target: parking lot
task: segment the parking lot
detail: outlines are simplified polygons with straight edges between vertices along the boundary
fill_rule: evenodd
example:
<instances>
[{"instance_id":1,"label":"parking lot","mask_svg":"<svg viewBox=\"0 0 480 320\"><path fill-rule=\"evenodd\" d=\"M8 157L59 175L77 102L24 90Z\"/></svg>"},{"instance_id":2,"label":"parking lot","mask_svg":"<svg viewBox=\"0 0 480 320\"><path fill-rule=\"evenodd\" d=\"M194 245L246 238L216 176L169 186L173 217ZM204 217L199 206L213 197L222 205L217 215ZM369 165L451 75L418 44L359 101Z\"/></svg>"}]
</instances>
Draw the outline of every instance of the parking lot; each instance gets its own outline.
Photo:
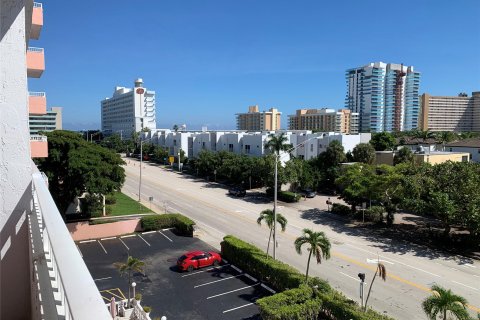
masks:
<instances>
[{"instance_id":1,"label":"parking lot","mask_svg":"<svg viewBox=\"0 0 480 320\"><path fill-rule=\"evenodd\" d=\"M85 241L81 241L76 244L102 296L107 303L113 295L116 300L126 298L128 294L127 285L127 279L121 277L113 264L117 262L126 262L128 254L147 263L143 274L134 274L133 281L137 282L136 291L143 295L141 304L152 307L151 318L165 316L169 319L259 319L259 310L255 302L259 298L273 294L270 289L236 267L224 260L219 267L208 267L188 273L176 271L176 259L186 252L195 250L214 251L211 247L198 239L178 236L169 230L163 230L119 237Z\"/></svg>"}]
</instances>

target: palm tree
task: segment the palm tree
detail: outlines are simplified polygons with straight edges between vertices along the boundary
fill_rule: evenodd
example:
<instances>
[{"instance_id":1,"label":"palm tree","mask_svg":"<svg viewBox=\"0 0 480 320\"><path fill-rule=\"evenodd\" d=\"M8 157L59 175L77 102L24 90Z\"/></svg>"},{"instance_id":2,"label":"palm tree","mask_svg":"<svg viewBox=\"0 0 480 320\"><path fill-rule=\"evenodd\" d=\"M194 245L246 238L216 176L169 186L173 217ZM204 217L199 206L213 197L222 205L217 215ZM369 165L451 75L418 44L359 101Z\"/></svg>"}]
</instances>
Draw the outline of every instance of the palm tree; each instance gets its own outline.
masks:
<instances>
[{"instance_id":1,"label":"palm tree","mask_svg":"<svg viewBox=\"0 0 480 320\"><path fill-rule=\"evenodd\" d=\"M173 126L173 130L176 132L179 130L179 126L176 124Z\"/></svg>"},{"instance_id":2,"label":"palm tree","mask_svg":"<svg viewBox=\"0 0 480 320\"><path fill-rule=\"evenodd\" d=\"M145 262L142 261L136 258L134 258L130 256L128 256L127 261L126 263L121 262L117 262L113 264L118 270L121 276L127 277L128 279L128 306L130 303L130 295L131 283L132 283L131 279L134 272L143 272L143 267L145 266Z\"/></svg>"},{"instance_id":3,"label":"palm tree","mask_svg":"<svg viewBox=\"0 0 480 320\"><path fill-rule=\"evenodd\" d=\"M418 143L420 138L421 139L424 144L428 139L434 138L434 133L429 130L431 129L426 129L428 130L419 130L415 131L414 136L417 140Z\"/></svg>"},{"instance_id":4,"label":"palm tree","mask_svg":"<svg viewBox=\"0 0 480 320\"><path fill-rule=\"evenodd\" d=\"M377 265L377 267L374 276L370 285L366 300L364 305L364 309L366 312L368 300L370 295L373 284L377 275L381 277L383 281L386 281L387 274L385 266L378 260Z\"/></svg>"},{"instance_id":5,"label":"palm tree","mask_svg":"<svg viewBox=\"0 0 480 320\"><path fill-rule=\"evenodd\" d=\"M449 289L447 290L437 285L433 285L431 288L432 292L432 295L424 300L422 304L423 309L429 319L436 320L439 314L443 317L440 319L447 319L447 313L455 317L454 319L463 320L471 320L470 316L466 308L467 306L467 300L464 298L455 294Z\"/></svg>"},{"instance_id":6,"label":"palm tree","mask_svg":"<svg viewBox=\"0 0 480 320\"><path fill-rule=\"evenodd\" d=\"M308 280L308 276L310 260L313 253L317 261L317 264L321 263L322 256L325 260L330 258L330 253L331 245L329 240L326 236L324 232L315 232L309 229L303 229L303 235L297 238L294 243L295 244L295 248L298 254L301 254L301 247L305 244L309 245L308 246L309 255L308 259L306 273L306 283Z\"/></svg>"},{"instance_id":7,"label":"palm tree","mask_svg":"<svg viewBox=\"0 0 480 320\"><path fill-rule=\"evenodd\" d=\"M289 150L292 146L291 144L287 143L288 139L285 133L283 132L278 136L273 133L268 136L269 140L266 142L265 147L266 148L272 153L279 155L280 151L285 151Z\"/></svg>"},{"instance_id":8,"label":"palm tree","mask_svg":"<svg viewBox=\"0 0 480 320\"><path fill-rule=\"evenodd\" d=\"M261 211L260 215L257 220L258 225L261 225L262 220L264 220L268 227L270 231L268 243L266 256L268 257L269 248L272 234L274 225L274 214L273 210L268 209ZM277 223L279 223L281 227L281 231L284 232L286 228L287 223L287 219L282 215L281 214L277 214Z\"/></svg>"},{"instance_id":9,"label":"palm tree","mask_svg":"<svg viewBox=\"0 0 480 320\"><path fill-rule=\"evenodd\" d=\"M453 132L447 131L441 131L443 132L438 132L436 135L436 139L438 144L442 144L442 151L445 151L445 144L451 142L455 140L456 136Z\"/></svg>"}]
</instances>

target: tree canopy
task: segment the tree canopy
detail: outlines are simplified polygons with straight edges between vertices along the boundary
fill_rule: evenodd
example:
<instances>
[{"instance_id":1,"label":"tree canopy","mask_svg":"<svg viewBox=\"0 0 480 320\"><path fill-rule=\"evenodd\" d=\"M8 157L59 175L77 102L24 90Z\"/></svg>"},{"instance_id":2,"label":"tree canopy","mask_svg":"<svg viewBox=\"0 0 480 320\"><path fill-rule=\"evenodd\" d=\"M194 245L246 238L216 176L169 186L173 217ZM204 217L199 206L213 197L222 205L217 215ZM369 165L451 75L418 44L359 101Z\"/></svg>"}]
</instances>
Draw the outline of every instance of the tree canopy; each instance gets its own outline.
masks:
<instances>
[{"instance_id":1,"label":"tree canopy","mask_svg":"<svg viewBox=\"0 0 480 320\"><path fill-rule=\"evenodd\" d=\"M70 203L74 201L75 197L79 196L86 192L90 194L107 194L120 189L125 180L125 172L121 165L124 163L120 156L112 151L94 143L90 143L82 139L81 135L70 131L65 131L60 130L47 133L49 154L47 158L36 159L39 169L47 175L49 182L49 187L53 198L58 208L62 215L65 213Z\"/></svg>"},{"instance_id":2,"label":"tree canopy","mask_svg":"<svg viewBox=\"0 0 480 320\"><path fill-rule=\"evenodd\" d=\"M386 132L378 132L380 133L376 133L372 134L372 137L369 143L373 146L376 151L394 150L393 149L396 144L396 140L394 135L392 133Z\"/></svg>"},{"instance_id":3,"label":"tree canopy","mask_svg":"<svg viewBox=\"0 0 480 320\"><path fill-rule=\"evenodd\" d=\"M367 143L361 143L357 145L353 149L352 153L353 157L353 161L358 162L360 162L368 164L374 164L375 160L375 150L373 146L371 144Z\"/></svg>"}]
</instances>

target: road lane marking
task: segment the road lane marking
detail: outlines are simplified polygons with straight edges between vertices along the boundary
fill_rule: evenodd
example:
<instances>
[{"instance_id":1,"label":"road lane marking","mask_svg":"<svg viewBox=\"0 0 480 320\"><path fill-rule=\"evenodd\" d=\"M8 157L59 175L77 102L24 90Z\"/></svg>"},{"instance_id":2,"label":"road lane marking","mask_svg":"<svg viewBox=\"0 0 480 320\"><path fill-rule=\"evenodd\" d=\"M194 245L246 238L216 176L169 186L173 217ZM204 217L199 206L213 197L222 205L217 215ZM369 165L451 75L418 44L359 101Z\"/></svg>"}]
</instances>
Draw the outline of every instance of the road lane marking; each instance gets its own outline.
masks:
<instances>
[{"instance_id":1,"label":"road lane marking","mask_svg":"<svg viewBox=\"0 0 480 320\"><path fill-rule=\"evenodd\" d=\"M223 311L223 313L225 313L233 311L247 306L253 305L256 303L249 303L238 307Z\"/></svg>"},{"instance_id":2,"label":"road lane marking","mask_svg":"<svg viewBox=\"0 0 480 320\"><path fill-rule=\"evenodd\" d=\"M119 238L120 242L125 246L128 251L129 249L129 248L121 238Z\"/></svg>"},{"instance_id":3,"label":"road lane marking","mask_svg":"<svg viewBox=\"0 0 480 320\"><path fill-rule=\"evenodd\" d=\"M142 234L147 234L156 233L156 231L154 230L152 231L142 232Z\"/></svg>"},{"instance_id":4,"label":"road lane marking","mask_svg":"<svg viewBox=\"0 0 480 320\"><path fill-rule=\"evenodd\" d=\"M368 258L366 259L367 263L373 264L377 264L378 262L382 262L387 263L392 265L395 263L386 260L380 259L370 259Z\"/></svg>"},{"instance_id":5,"label":"road lane marking","mask_svg":"<svg viewBox=\"0 0 480 320\"><path fill-rule=\"evenodd\" d=\"M358 279L354 277L349 275L342 272L338 272L345 276L354 280L358 282L361 282L360 279ZM368 282L364 282L364 285L368 284L366 283Z\"/></svg>"},{"instance_id":6,"label":"road lane marking","mask_svg":"<svg viewBox=\"0 0 480 320\"><path fill-rule=\"evenodd\" d=\"M78 245L76 245L77 248L82 258L83 258L83 255Z\"/></svg>"},{"instance_id":7,"label":"road lane marking","mask_svg":"<svg viewBox=\"0 0 480 320\"><path fill-rule=\"evenodd\" d=\"M277 292L266 285L262 283L261 286L265 289L272 293L273 294L274 294Z\"/></svg>"},{"instance_id":8,"label":"road lane marking","mask_svg":"<svg viewBox=\"0 0 480 320\"><path fill-rule=\"evenodd\" d=\"M182 275L182 277L186 277L194 275L205 272L210 271L216 269L222 268L228 266L229 266L229 264L225 264L225 265L220 266L207 269L195 272L190 273L185 275Z\"/></svg>"},{"instance_id":9,"label":"road lane marking","mask_svg":"<svg viewBox=\"0 0 480 320\"><path fill-rule=\"evenodd\" d=\"M241 275L227 277L222 279L209 282L199 285L194 286L194 288L196 288L204 286L215 283L231 279L243 276L245 274L239 274Z\"/></svg>"},{"instance_id":10,"label":"road lane marking","mask_svg":"<svg viewBox=\"0 0 480 320\"><path fill-rule=\"evenodd\" d=\"M105 240L117 239L115 238L117 237L109 237L105 238L101 238L100 240L104 241Z\"/></svg>"},{"instance_id":11,"label":"road lane marking","mask_svg":"<svg viewBox=\"0 0 480 320\"><path fill-rule=\"evenodd\" d=\"M108 254L106 250L103 245L102 245L100 241L97 241L104 251L106 255L107 254Z\"/></svg>"},{"instance_id":12,"label":"road lane marking","mask_svg":"<svg viewBox=\"0 0 480 320\"><path fill-rule=\"evenodd\" d=\"M87 243L94 242L97 240L85 240L83 241L78 242L80 243Z\"/></svg>"},{"instance_id":13,"label":"road lane marking","mask_svg":"<svg viewBox=\"0 0 480 320\"><path fill-rule=\"evenodd\" d=\"M94 281L98 281L110 279L113 277L104 277L106 278L102 278L94 279Z\"/></svg>"},{"instance_id":14,"label":"road lane marking","mask_svg":"<svg viewBox=\"0 0 480 320\"><path fill-rule=\"evenodd\" d=\"M231 293L246 289L257 286L258 285L260 285L260 283L255 284L250 286L247 286L233 290L219 294L205 298L208 299L206 300L217 297Z\"/></svg>"},{"instance_id":15,"label":"road lane marking","mask_svg":"<svg viewBox=\"0 0 480 320\"><path fill-rule=\"evenodd\" d=\"M253 277L248 274L245 274L246 277L255 282L259 281L257 279Z\"/></svg>"},{"instance_id":16,"label":"road lane marking","mask_svg":"<svg viewBox=\"0 0 480 320\"><path fill-rule=\"evenodd\" d=\"M137 236L140 237L148 246L152 246L140 235Z\"/></svg>"},{"instance_id":17,"label":"road lane marking","mask_svg":"<svg viewBox=\"0 0 480 320\"><path fill-rule=\"evenodd\" d=\"M457 284L460 285L461 285L468 288L472 289L476 291L480 291L480 290L474 287L469 286L459 282L452 280L451 280L452 282Z\"/></svg>"},{"instance_id":18,"label":"road lane marking","mask_svg":"<svg viewBox=\"0 0 480 320\"><path fill-rule=\"evenodd\" d=\"M160 233L162 235L171 242L173 242L173 240L171 239L163 233L160 231L157 232Z\"/></svg>"},{"instance_id":19,"label":"road lane marking","mask_svg":"<svg viewBox=\"0 0 480 320\"><path fill-rule=\"evenodd\" d=\"M235 270L240 273L242 273L242 270L237 267L233 265L231 267Z\"/></svg>"},{"instance_id":20,"label":"road lane marking","mask_svg":"<svg viewBox=\"0 0 480 320\"><path fill-rule=\"evenodd\" d=\"M120 237L122 238L127 238L134 237L137 235L133 234L129 234L131 235L126 235Z\"/></svg>"}]
</instances>

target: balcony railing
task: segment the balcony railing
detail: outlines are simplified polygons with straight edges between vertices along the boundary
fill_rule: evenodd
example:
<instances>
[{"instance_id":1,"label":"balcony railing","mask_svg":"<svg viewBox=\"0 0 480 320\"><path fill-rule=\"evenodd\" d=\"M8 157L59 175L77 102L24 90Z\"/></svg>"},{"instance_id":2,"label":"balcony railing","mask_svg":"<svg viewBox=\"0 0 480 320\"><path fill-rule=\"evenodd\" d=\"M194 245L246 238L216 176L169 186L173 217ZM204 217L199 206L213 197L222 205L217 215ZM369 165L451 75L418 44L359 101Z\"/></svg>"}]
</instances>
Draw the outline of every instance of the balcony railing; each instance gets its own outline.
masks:
<instances>
[{"instance_id":1,"label":"balcony railing","mask_svg":"<svg viewBox=\"0 0 480 320\"><path fill-rule=\"evenodd\" d=\"M45 92L29 92L29 113L32 114L46 114L47 110L46 96Z\"/></svg>"},{"instance_id":2,"label":"balcony railing","mask_svg":"<svg viewBox=\"0 0 480 320\"><path fill-rule=\"evenodd\" d=\"M43 25L43 7L41 3L35 2L33 4L32 21L30 33L30 38L33 39L39 39L40 35Z\"/></svg>"},{"instance_id":3,"label":"balcony railing","mask_svg":"<svg viewBox=\"0 0 480 320\"><path fill-rule=\"evenodd\" d=\"M34 2L33 5L34 8L43 8L42 3Z\"/></svg>"},{"instance_id":4,"label":"balcony railing","mask_svg":"<svg viewBox=\"0 0 480 320\"><path fill-rule=\"evenodd\" d=\"M37 78L41 77L42 74L45 69L45 65L44 48L30 47L27 50L26 54L27 62L27 76L33 78Z\"/></svg>"},{"instance_id":5,"label":"balcony railing","mask_svg":"<svg viewBox=\"0 0 480 320\"><path fill-rule=\"evenodd\" d=\"M48 142L46 141L48 141L46 136L42 135L31 135L30 137L30 141Z\"/></svg>"},{"instance_id":6,"label":"balcony railing","mask_svg":"<svg viewBox=\"0 0 480 320\"><path fill-rule=\"evenodd\" d=\"M44 92L29 92L29 96L32 97L45 97L46 95L46 93Z\"/></svg>"},{"instance_id":7,"label":"balcony railing","mask_svg":"<svg viewBox=\"0 0 480 320\"><path fill-rule=\"evenodd\" d=\"M29 216L29 224L32 253L32 271L34 312L33 319L63 319L67 320L112 319L95 284L66 227L47 187L46 177L39 172L32 174L32 185L34 209L32 215Z\"/></svg>"},{"instance_id":8,"label":"balcony railing","mask_svg":"<svg viewBox=\"0 0 480 320\"><path fill-rule=\"evenodd\" d=\"M42 53L44 52L44 48L33 47L29 47L28 46L27 51L32 52Z\"/></svg>"}]
</instances>

